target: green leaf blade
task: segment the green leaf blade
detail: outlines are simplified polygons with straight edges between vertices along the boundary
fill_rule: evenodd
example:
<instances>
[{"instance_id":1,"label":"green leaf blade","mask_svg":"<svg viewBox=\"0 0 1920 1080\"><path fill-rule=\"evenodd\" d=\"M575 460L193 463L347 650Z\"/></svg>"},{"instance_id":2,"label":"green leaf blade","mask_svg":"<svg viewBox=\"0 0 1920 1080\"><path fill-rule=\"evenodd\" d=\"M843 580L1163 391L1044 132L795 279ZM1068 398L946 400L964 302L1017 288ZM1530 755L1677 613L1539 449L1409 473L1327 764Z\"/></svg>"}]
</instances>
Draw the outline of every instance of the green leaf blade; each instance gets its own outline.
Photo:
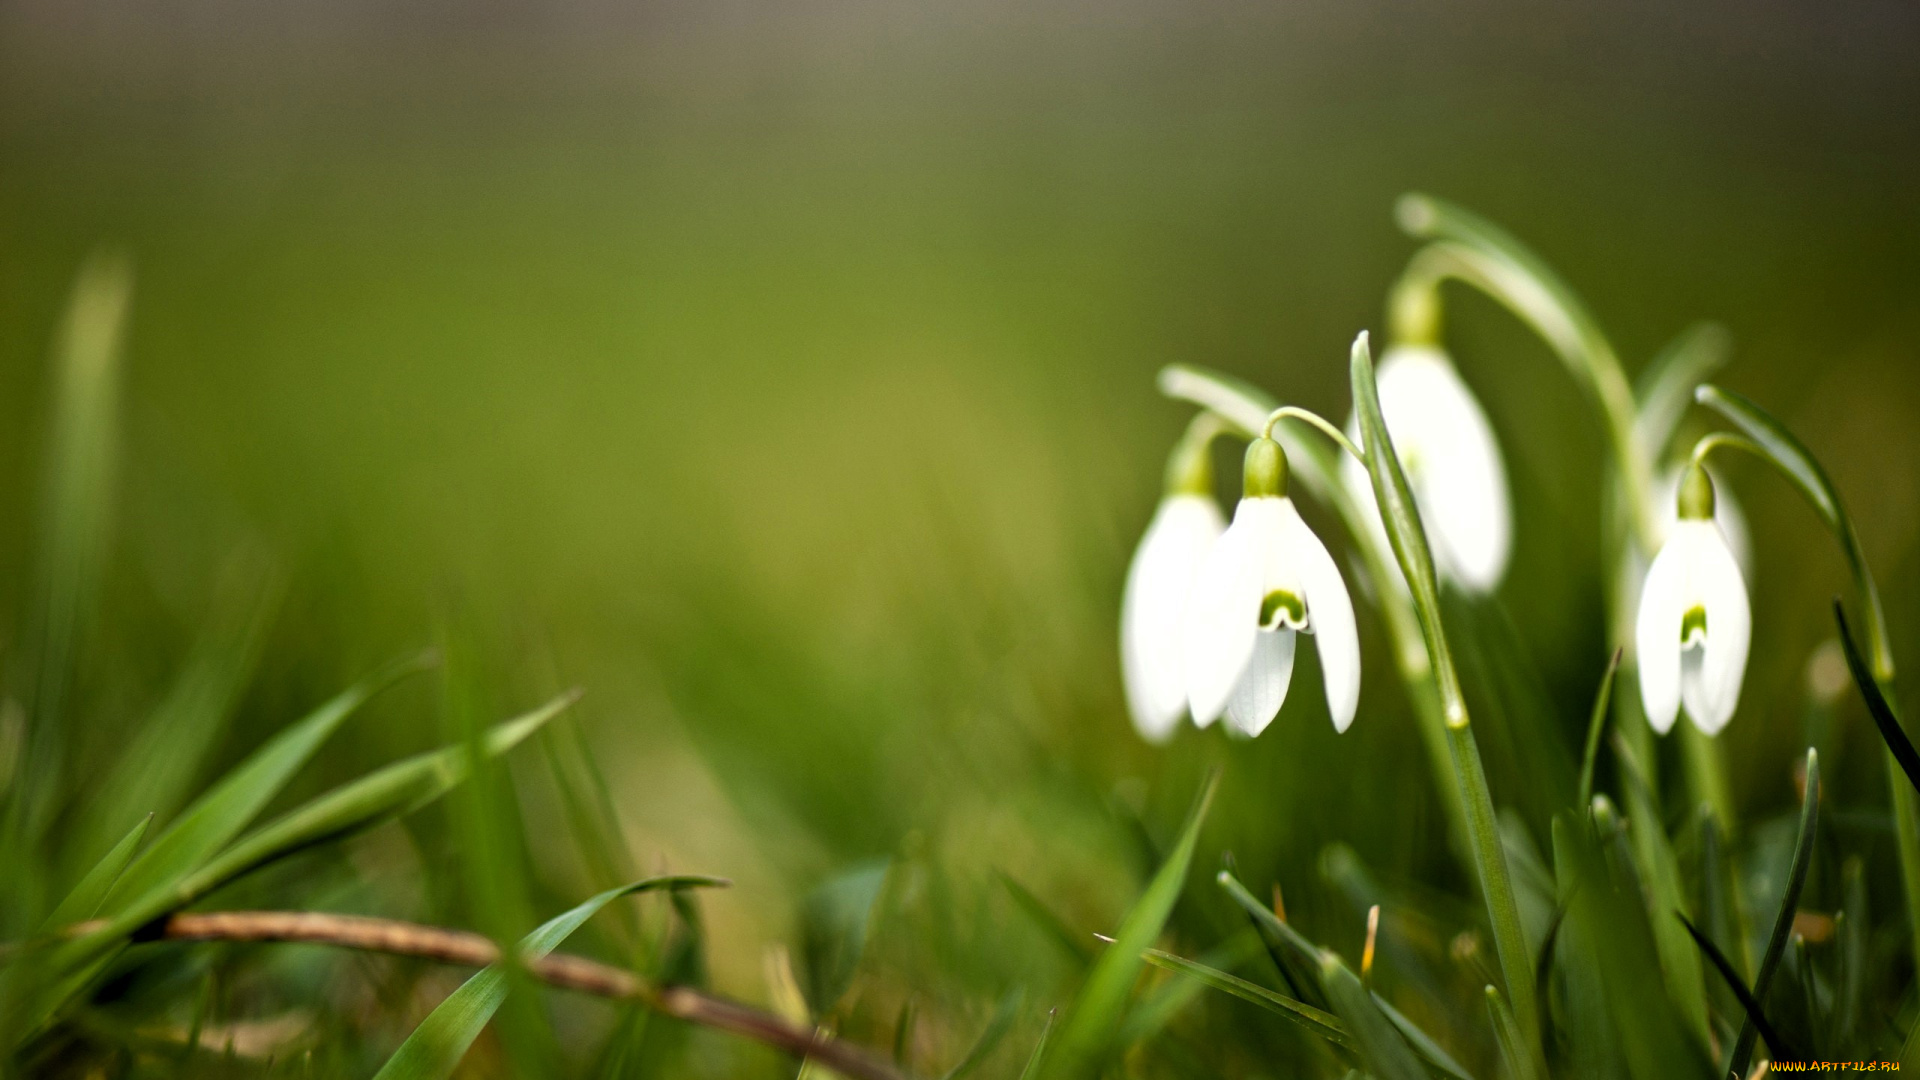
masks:
<instances>
[{"instance_id":1,"label":"green leaf blade","mask_svg":"<svg viewBox=\"0 0 1920 1080\"><path fill-rule=\"evenodd\" d=\"M472 976L437 1006L414 1030L377 1073L374 1080L446 1080L506 998L510 987L507 969L495 963ZM685 875L650 878L603 892L541 925L520 941L520 951L524 960L537 960L551 953L584 923L614 899L646 891L725 886L725 879Z\"/></svg>"},{"instance_id":2,"label":"green leaf blade","mask_svg":"<svg viewBox=\"0 0 1920 1080\"><path fill-rule=\"evenodd\" d=\"M1070 1080L1095 1075L1123 1021L1127 1001L1143 963L1142 955L1159 935L1183 887L1198 839L1199 831L1218 784L1218 773L1209 778L1193 807L1173 849L1122 924L1111 948L1099 957L1068 1013L1053 1050L1043 1064L1046 1076Z\"/></svg>"},{"instance_id":3,"label":"green leaf blade","mask_svg":"<svg viewBox=\"0 0 1920 1080\"><path fill-rule=\"evenodd\" d=\"M268 741L186 809L125 872L103 905L107 911L118 912L195 871L239 834L338 729L342 723L375 694L403 676L422 669L421 659L399 663L348 689Z\"/></svg>"}]
</instances>

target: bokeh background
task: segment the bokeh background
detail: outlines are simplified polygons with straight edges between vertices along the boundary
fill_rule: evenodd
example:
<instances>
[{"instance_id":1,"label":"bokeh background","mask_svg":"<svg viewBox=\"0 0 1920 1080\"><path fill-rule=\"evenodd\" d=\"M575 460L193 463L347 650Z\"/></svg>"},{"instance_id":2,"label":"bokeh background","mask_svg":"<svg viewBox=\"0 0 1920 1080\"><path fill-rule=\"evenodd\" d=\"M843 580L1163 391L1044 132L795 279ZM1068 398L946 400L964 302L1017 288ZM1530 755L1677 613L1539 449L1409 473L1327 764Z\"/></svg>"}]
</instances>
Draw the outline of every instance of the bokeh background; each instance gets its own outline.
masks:
<instances>
[{"instance_id":1,"label":"bokeh background","mask_svg":"<svg viewBox=\"0 0 1920 1080\"><path fill-rule=\"evenodd\" d=\"M635 864L731 876L735 888L705 898L715 985L763 1001L766 946L791 939L800 895L878 857L922 859L954 884L952 925L862 975L945 1003L925 1053L948 1061L1011 972L1066 970L994 877L1004 870L1087 928L1111 928L1211 763L1227 770L1202 861L1226 849L1337 948L1361 934L1341 866L1431 891L1436 911L1465 895L1378 625L1363 613L1369 672L1354 730L1335 738L1308 663L1279 722L1253 744L1187 732L1165 750L1142 744L1124 718L1115 641L1119 583L1186 411L1155 395L1153 372L1175 360L1215 366L1344 418L1346 342L1370 326L1412 245L1392 225L1393 198L1419 188L1468 205L1524 237L1584 294L1633 370L1694 320L1718 320L1736 341L1724 382L1776 410L1825 460L1859 520L1905 666L1920 665L1920 12L1907 3L1121 3L680 2L449 3L12 0L0 6L0 611L26 609L55 330L79 265L104 244L135 267L109 575L84 645L77 709L98 749L72 768L100 783L209 626L260 626L252 677L199 768L208 776L353 677L420 646L453 641L494 713L580 684L579 731L607 777ZM1500 597L1526 685L1574 744L1605 652L1598 559L1600 432L1551 354L1490 302L1454 295L1448 339L1504 439L1517 507L1517 557ZM1787 810L1808 711L1802 684L1845 568L1796 493L1744 461L1727 470L1756 535L1755 647L1742 711L1725 738L1740 807L1757 821ZM459 890L424 887L458 831L394 826L325 871L342 906L458 921ZM593 888L536 753L516 767L530 910L551 911ZM302 791L446 738L446 695L429 679L354 722ZM1839 707L1830 799L1842 807L1881 805L1885 781L1863 712ZM1497 801L1522 804L1528 761L1487 735Z\"/></svg>"}]
</instances>

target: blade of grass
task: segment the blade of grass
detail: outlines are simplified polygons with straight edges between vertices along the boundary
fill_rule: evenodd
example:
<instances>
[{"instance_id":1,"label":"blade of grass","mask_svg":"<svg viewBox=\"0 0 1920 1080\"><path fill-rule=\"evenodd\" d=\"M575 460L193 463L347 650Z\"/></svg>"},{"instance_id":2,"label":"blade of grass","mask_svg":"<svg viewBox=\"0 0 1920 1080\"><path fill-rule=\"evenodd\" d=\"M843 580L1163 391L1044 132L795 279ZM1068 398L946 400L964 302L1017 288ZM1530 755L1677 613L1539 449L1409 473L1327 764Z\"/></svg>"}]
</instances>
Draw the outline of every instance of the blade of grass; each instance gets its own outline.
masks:
<instances>
[{"instance_id":1,"label":"blade of grass","mask_svg":"<svg viewBox=\"0 0 1920 1080\"><path fill-rule=\"evenodd\" d=\"M91 918L98 912L107 895L132 859L154 817L149 813L121 838L93 867L57 906L41 928L43 932Z\"/></svg>"},{"instance_id":2,"label":"blade of grass","mask_svg":"<svg viewBox=\"0 0 1920 1080\"><path fill-rule=\"evenodd\" d=\"M128 868L103 905L110 913L125 910L153 891L162 890L204 864L206 860L237 836L351 714L380 691L409 674L424 670L428 658L414 658L392 665L350 688L267 742L188 807Z\"/></svg>"},{"instance_id":3,"label":"blade of grass","mask_svg":"<svg viewBox=\"0 0 1920 1080\"><path fill-rule=\"evenodd\" d=\"M1024 988L1016 987L1003 995L988 1023L965 1056L943 1075L942 1080L963 1080L977 1070L993 1052L1011 1029L1025 1000Z\"/></svg>"},{"instance_id":4,"label":"blade of grass","mask_svg":"<svg viewBox=\"0 0 1920 1080\"><path fill-rule=\"evenodd\" d=\"M1747 1023L1751 1024L1765 1041L1776 1059L1802 1060L1781 1038L1766 1017L1759 1003L1744 983L1728 958L1710 939L1683 914L1676 912L1675 916L1684 927L1732 992L1742 1009Z\"/></svg>"},{"instance_id":5,"label":"blade of grass","mask_svg":"<svg viewBox=\"0 0 1920 1080\"><path fill-rule=\"evenodd\" d=\"M1661 973L1669 995L1685 1022L1694 1041L1703 1048L1710 1044L1705 978L1695 951L1680 928L1657 916L1659 912L1687 910L1687 901L1676 855L1664 830L1653 779L1647 775L1647 763L1640 759L1623 731L1617 733L1616 746L1629 822L1625 836L1633 870L1642 883L1650 910L1645 912L1658 956Z\"/></svg>"},{"instance_id":6,"label":"blade of grass","mask_svg":"<svg viewBox=\"0 0 1920 1080\"><path fill-rule=\"evenodd\" d=\"M1326 953L1260 902L1228 871L1223 870L1217 876L1216 881L1242 908L1261 931L1277 939L1311 965L1317 976ZM1371 995L1375 1006L1414 1048L1435 1068L1444 1073L1457 1077L1468 1077L1463 1067L1443 1050L1436 1041L1416 1026L1378 994Z\"/></svg>"},{"instance_id":7,"label":"blade of grass","mask_svg":"<svg viewBox=\"0 0 1920 1080\"><path fill-rule=\"evenodd\" d=\"M1843 911L1836 918L1836 935L1839 941L1838 1039L1843 1044L1850 1043L1858 1026L1868 961L1868 902L1863 863L1857 855L1843 863L1842 876Z\"/></svg>"},{"instance_id":8,"label":"blade of grass","mask_svg":"<svg viewBox=\"0 0 1920 1080\"><path fill-rule=\"evenodd\" d=\"M375 1080L442 1080L448 1078L508 995L509 983L505 967L495 964L471 976L419 1024L376 1074ZM651 890L725 886L726 880L702 876L666 876L647 879L601 893L541 925L519 942L520 955L529 960L545 957L604 906L621 897Z\"/></svg>"},{"instance_id":9,"label":"blade of grass","mask_svg":"<svg viewBox=\"0 0 1920 1080\"><path fill-rule=\"evenodd\" d=\"M1670 997L1653 988L1664 985L1660 960L1638 888L1631 879L1616 878L1590 820L1570 811L1557 816L1553 827L1556 876L1567 913L1559 940L1566 949L1559 966L1567 978L1569 1025L1580 1071L1604 1068L1598 1075L1631 1076L1639 1080L1673 1080L1677 1077L1704 1077L1714 1074L1705 1046L1692 1038ZM1631 857L1619 861L1623 870L1632 870Z\"/></svg>"},{"instance_id":10,"label":"blade of grass","mask_svg":"<svg viewBox=\"0 0 1920 1080\"><path fill-rule=\"evenodd\" d=\"M1539 1030L1539 1013L1533 998L1532 965L1498 831L1491 796L1442 623L1433 562L1414 499L1381 411L1367 335L1363 332L1354 341L1350 355L1352 395L1367 454L1372 486L1391 545L1410 590L1440 695L1454 769L1453 794L1465 819L1481 895L1487 909L1501 972L1523 1031Z\"/></svg>"},{"instance_id":11,"label":"blade of grass","mask_svg":"<svg viewBox=\"0 0 1920 1080\"><path fill-rule=\"evenodd\" d=\"M1057 1017L1055 1011L1050 1010L1040 1036L1028 1061L1021 1073L1020 1080L1040 1080L1046 1057L1046 1053Z\"/></svg>"},{"instance_id":12,"label":"blade of grass","mask_svg":"<svg viewBox=\"0 0 1920 1080\"><path fill-rule=\"evenodd\" d=\"M1806 761L1806 776L1800 825L1785 888L1768 943L1755 977L1752 997L1757 1003L1764 1001L1790 936L1801 892L1804 886L1816 838L1820 789L1818 753L1810 749ZM1754 1044L1759 1032L1755 1021L1749 1016L1740 1033L1729 1058L1729 1070L1735 1075L1744 1077L1750 1064Z\"/></svg>"},{"instance_id":13,"label":"blade of grass","mask_svg":"<svg viewBox=\"0 0 1920 1080\"><path fill-rule=\"evenodd\" d=\"M1184 975L1202 985L1251 1003L1285 1019L1311 1034L1349 1051L1358 1052L1359 1046L1343 1022L1335 1016L1215 968L1159 950L1149 949L1143 955L1148 963Z\"/></svg>"},{"instance_id":14,"label":"blade of grass","mask_svg":"<svg viewBox=\"0 0 1920 1080\"><path fill-rule=\"evenodd\" d=\"M1485 988L1486 1001L1500 1056L1509 1080L1540 1080L1544 1070L1543 1066L1536 1064L1535 1055L1530 1051L1531 1041L1522 1035L1513 1016L1496 987L1489 985Z\"/></svg>"},{"instance_id":15,"label":"blade of grass","mask_svg":"<svg viewBox=\"0 0 1920 1080\"><path fill-rule=\"evenodd\" d=\"M1201 984L1189 979L1168 979L1140 1002L1130 1013L1118 1039L1121 1048L1130 1047L1157 1034L1205 988ZM1248 929L1203 954L1198 962L1208 968L1223 969L1236 967L1262 952L1263 943L1256 931ZM1147 961L1154 964L1153 951L1149 950Z\"/></svg>"},{"instance_id":16,"label":"blade of grass","mask_svg":"<svg viewBox=\"0 0 1920 1080\"><path fill-rule=\"evenodd\" d=\"M53 348L54 397L39 514L35 573L24 641L27 676L28 725L24 767L12 792L10 842L20 845L4 861L11 867L41 855L37 845L60 790L68 748L67 722L75 652L93 605L107 542L117 448L118 405L122 352L133 281L131 264L120 254L97 251L81 267ZM16 886L33 884L28 879L12 875Z\"/></svg>"},{"instance_id":17,"label":"blade of grass","mask_svg":"<svg viewBox=\"0 0 1920 1080\"><path fill-rule=\"evenodd\" d=\"M1833 601L1833 609L1843 651L1850 672L1868 710L1890 754L1915 790L1920 792L1920 757L1867 666L1855 642L1841 600L1836 596Z\"/></svg>"},{"instance_id":18,"label":"blade of grass","mask_svg":"<svg viewBox=\"0 0 1920 1080\"><path fill-rule=\"evenodd\" d=\"M1113 947L1100 955L1068 1011L1055 1047L1044 1064L1047 1076L1072 1080L1097 1074L1125 1017L1126 1005L1142 965L1141 955L1157 939L1181 892L1197 844L1200 828L1219 782L1217 771L1205 783L1170 854L1118 929Z\"/></svg>"},{"instance_id":19,"label":"blade of grass","mask_svg":"<svg viewBox=\"0 0 1920 1080\"><path fill-rule=\"evenodd\" d=\"M465 746L453 746L400 761L327 792L247 834L191 874L164 888L154 889L106 921L105 925L55 948L37 973L52 987L20 1013L27 1019L9 1032L35 1032L67 1001L80 992L129 938L161 917L189 905L244 874L302 849L352 834L383 821L410 813L438 799L465 779L469 760ZM498 725L489 733L485 746L490 755L504 754L578 699L572 692L518 718Z\"/></svg>"},{"instance_id":20,"label":"blade of grass","mask_svg":"<svg viewBox=\"0 0 1920 1080\"><path fill-rule=\"evenodd\" d=\"M1336 1013L1351 1032L1366 1070L1378 1080L1426 1080L1426 1074L1419 1060L1352 970L1330 950L1321 950L1319 960L1320 981Z\"/></svg>"},{"instance_id":21,"label":"blade of grass","mask_svg":"<svg viewBox=\"0 0 1920 1080\"><path fill-rule=\"evenodd\" d=\"M1580 770L1576 806L1585 807L1592 803L1594 777L1598 754L1610 709L1612 691L1624 649L1620 647L1614 650L1603 673L1595 698L1586 735Z\"/></svg>"}]
</instances>

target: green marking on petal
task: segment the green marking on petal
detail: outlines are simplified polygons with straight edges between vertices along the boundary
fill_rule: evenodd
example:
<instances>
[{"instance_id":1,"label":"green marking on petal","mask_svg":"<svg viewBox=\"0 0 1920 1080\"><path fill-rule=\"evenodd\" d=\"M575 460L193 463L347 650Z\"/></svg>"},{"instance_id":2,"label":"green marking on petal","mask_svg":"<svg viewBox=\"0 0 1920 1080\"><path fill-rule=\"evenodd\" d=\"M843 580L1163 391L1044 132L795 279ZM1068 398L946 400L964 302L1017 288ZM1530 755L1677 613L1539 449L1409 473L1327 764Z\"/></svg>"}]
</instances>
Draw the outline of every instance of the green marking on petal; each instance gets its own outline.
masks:
<instances>
[{"instance_id":1,"label":"green marking on petal","mask_svg":"<svg viewBox=\"0 0 1920 1080\"><path fill-rule=\"evenodd\" d=\"M1703 606L1695 605L1683 614L1680 637L1684 646L1691 646L1704 641L1707 633L1707 615Z\"/></svg>"},{"instance_id":2,"label":"green marking on petal","mask_svg":"<svg viewBox=\"0 0 1920 1080\"><path fill-rule=\"evenodd\" d=\"M1265 629L1274 629L1283 624L1292 629L1302 629L1306 623L1306 606L1304 600L1293 592L1283 589L1277 589L1268 593L1263 600L1260 615L1260 626Z\"/></svg>"}]
</instances>

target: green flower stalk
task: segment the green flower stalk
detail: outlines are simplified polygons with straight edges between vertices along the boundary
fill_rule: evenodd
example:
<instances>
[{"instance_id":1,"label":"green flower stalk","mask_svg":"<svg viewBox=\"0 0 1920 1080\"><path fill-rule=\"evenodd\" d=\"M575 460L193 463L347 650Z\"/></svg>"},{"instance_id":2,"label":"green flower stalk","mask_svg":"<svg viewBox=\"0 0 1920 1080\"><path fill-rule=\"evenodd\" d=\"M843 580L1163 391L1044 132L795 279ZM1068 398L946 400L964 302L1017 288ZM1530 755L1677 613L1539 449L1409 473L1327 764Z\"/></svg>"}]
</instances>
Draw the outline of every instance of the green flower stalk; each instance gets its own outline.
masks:
<instances>
[{"instance_id":1,"label":"green flower stalk","mask_svg":"<svg viewBox=\"0 0 1920 1080\"><path fill-rule=\"evenodd\" d=\"M1395 555L1407 583L1433 665L1454 768L1453 792L1466 822L1477 874L1494 936L1498 959L1519 1031L1530 1033L1540 1031L1531 957L1526 942L1484 772L1441 620L1433 559L1416 504L1381 411L1367 334L1358 335L1351 350L1352 390L1375 496Z\"/></svg>"}]
</instances>

